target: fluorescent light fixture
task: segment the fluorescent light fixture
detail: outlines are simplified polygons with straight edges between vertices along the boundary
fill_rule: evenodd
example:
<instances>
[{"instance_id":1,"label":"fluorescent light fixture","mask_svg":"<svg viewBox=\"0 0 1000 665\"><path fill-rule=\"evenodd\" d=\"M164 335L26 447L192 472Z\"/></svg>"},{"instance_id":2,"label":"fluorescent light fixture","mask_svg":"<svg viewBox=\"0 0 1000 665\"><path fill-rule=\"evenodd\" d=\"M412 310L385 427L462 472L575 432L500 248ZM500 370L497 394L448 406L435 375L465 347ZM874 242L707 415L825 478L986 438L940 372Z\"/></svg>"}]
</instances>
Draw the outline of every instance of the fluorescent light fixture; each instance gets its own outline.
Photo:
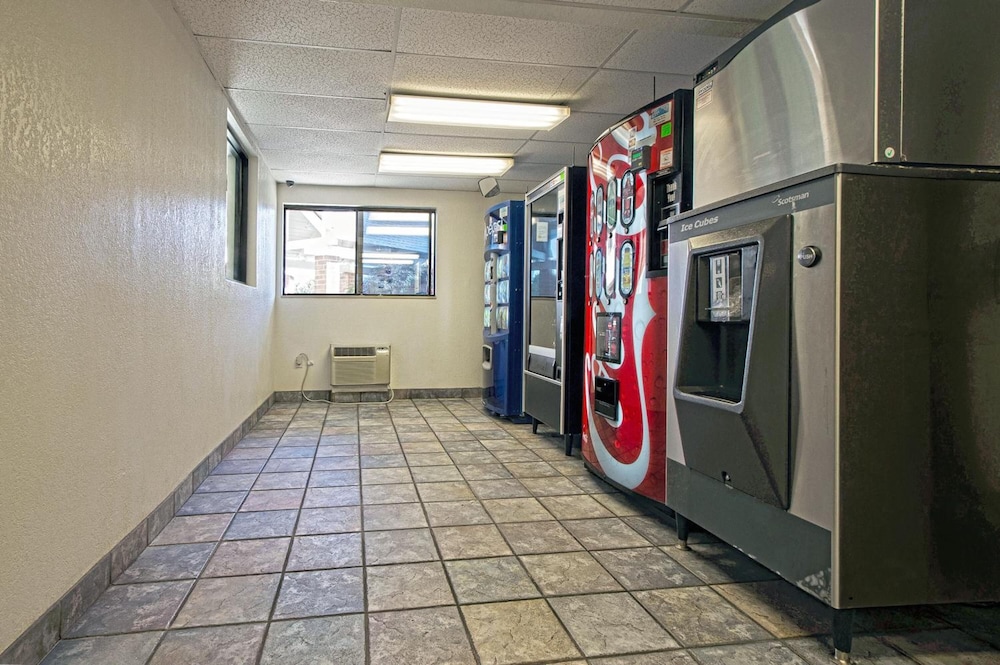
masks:
<instances>
[{"instance_id":1,"label":"fluorescent light fixture","mask_svg":"<svg viewBox=\"0 0 1000 665\"><path fill-rule=\"evenodd\" d=\"M391 95L388 121L395 122L535 130L550 130L571 115L569 107L537 104L481 100L398 95Z\"/></svg>"},{"instance_id":2,"label":"fluorescent light fixture","mask_svg":"<svg viewBox=\"0 0 1000 665\"><path fill-rule=\"evenodd\" d=\"M513 157L491 157L456 155L446 155L411 153L399 153L381 152L379 158L378 173L412 174L424 174L480 177L489 175L499 176L506 172L514 163Z\"/></svg>"}]
</instances>

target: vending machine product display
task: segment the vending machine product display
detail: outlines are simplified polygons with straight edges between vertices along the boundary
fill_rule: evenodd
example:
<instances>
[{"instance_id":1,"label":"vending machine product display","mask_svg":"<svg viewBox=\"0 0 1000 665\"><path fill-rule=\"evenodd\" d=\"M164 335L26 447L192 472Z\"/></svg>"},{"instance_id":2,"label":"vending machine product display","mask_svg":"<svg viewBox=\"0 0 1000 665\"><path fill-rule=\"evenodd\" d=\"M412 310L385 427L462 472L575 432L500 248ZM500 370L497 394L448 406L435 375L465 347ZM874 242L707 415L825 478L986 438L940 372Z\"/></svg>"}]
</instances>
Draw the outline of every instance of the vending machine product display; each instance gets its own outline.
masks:
<instances>
[{"instance_id":1,"label":"vending machine product display","mask_svg":"<svg viewBox=\"0 0 1000 665\"><path fill-rule=\"evenodd\" d=\"M494 414L507 417L521 415L522 407L523 291L524 270L523 265L524 203L517 201L508 201L489 208L485 217L483 342L484 406Z\"/></svg>"},{"instance_id":2,"label":"vending machine product display","mask_svg":"<svg viewBox=\"0 0 1000 665\"><path fill-rule=\"evenodd\" d=\"M583 325L585 290L584 276L587 202L586 171L583 167L568 167L561 170L526 195L525 208L525 262L528 276L525 315L526 343L524 373L524 413L531 416L535 431L538 423L544 423L566 438L566 451L569 455L581 430L581 397L583 366Z\"/></svg>"},{"instance_id":3,"label":"vending machine product display","mask_svg":"<svg viewBox=\"0 0 1000 665\"><path fill-rule=\"evenodd\" d=\"M691 193L690 168L692 151L688 134L691 105L691 91L679 90L650 104L603 133L594 146L589 159L589 213L587 255L584 376L582 454L589 469L625 488L661 503L665 496L666 398L667 218L690 207Z\"/></svg>"}]
</instances>

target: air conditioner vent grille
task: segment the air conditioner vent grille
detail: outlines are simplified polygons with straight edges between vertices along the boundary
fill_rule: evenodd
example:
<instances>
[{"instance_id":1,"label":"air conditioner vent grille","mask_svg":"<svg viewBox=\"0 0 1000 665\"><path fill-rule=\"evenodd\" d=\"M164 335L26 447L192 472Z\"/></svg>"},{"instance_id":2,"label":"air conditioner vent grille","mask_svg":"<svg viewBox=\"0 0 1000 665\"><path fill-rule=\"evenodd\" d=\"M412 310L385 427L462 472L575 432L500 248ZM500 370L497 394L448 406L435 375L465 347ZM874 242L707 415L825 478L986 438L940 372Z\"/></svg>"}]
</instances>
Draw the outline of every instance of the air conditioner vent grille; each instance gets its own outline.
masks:
<instances>
[{"instance_id":1,"label":"air conditioner vent grille","mask_svg":"<svg viewBox=\"0 0 1000 665\"><path fill-rule=\"evenodd\" d=\"M343 346L331 344L331 384L334 389L340 388L344 390L366 386L388 386L390 382L390 347L386 345L367 345Z\"/></svg>"},{"instance_id":2,"label":"air conditioner vent grille","mask_svg":"<svg viewBox=\"0 0 1000 665\"><path fill-rule=\"evenodd\" d=\"M357 346L353 347L343 346L333 346L333 353L334 357L354 357L375 356L376 352L376 348L372 346Z\"/></svg>"}]
</instances>

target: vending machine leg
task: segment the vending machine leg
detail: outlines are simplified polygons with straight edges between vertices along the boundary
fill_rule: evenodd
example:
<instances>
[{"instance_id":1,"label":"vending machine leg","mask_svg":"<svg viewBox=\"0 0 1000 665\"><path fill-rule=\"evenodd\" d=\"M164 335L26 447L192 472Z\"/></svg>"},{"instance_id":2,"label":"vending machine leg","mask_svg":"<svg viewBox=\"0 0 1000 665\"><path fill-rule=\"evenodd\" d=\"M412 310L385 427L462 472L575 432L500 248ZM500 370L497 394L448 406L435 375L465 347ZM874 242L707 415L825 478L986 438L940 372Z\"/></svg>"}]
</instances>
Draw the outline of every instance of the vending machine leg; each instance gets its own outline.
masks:
<instances>
[{"instance_id":1,"label":"vending machine leg","mask_svg":"<svg viewBox=\"0 0 1000 665\"><path fill-rule=\"evenodd\" d=\"M578 437L583 437L579 434L564 434L565 452L566 456L572 456L574 448L577 444Z\"/></svg>"},{"instance_id":2,"label":"vending machine leg","mask_svg":"<svg viewBox=\"0 0 1000 665\"><path fill-rule=\"evenodd\" d=\"M855 611L852 609L838 609L834 610L833 623L833 631L834 653L835 662L839 665L851 665L850 653L852 648L853 625Z\"/></svg>"},{"instance_id":3,"label":"vending machine leg","mask_svg":"<svg viewBox=\"0 0 1000 665\"><path fill-rule=\"evenodd\" d=\"M539 422L536 418L532 417L532 433L537 435L537 431Z\"/></svg>"},{"instance_id":4,"label":"vending machine leg","mask_svg":"<svg viewBox=\"0 0 1000 665\"><path fill-rule=\"evenodd\" d=\"M675 513L676 527L678 540L677 549L685 551L689 551L690 549L687 542L690 529L690 521L679 513Z\"/></svg>"}]
</instances>

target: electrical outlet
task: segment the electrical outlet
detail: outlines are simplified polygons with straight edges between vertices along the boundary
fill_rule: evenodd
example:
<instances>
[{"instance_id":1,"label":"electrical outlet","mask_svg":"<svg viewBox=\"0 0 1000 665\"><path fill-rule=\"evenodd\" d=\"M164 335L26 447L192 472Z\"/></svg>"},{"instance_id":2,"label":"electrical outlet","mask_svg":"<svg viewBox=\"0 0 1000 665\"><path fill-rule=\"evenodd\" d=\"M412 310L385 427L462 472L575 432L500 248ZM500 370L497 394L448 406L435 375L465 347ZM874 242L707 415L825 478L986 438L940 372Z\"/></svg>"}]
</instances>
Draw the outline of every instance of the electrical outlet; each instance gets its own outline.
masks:
<instances>
[{"instance_id":1,"label":"electrical outlet","mask_svg":"<svg viewBox=\"0 0 1000 665\"><path fill-rule=\"evenodd\" d=\"M298 368L302 368L303 364L302 358L301 355L295 358L295 367Z\"/></svg>"}]
</instances>

